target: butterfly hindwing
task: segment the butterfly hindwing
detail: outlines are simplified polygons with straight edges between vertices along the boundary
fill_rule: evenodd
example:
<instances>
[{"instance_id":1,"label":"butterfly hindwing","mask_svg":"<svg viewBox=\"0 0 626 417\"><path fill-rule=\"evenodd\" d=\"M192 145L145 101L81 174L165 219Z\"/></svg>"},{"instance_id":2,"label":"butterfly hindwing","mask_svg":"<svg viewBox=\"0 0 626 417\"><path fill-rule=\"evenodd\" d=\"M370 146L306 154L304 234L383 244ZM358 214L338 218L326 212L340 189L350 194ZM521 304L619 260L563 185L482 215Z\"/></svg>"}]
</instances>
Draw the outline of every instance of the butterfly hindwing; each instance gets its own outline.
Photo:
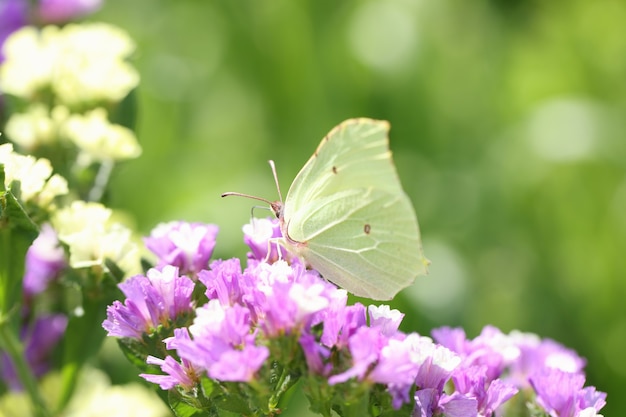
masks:
<instances>
[{"instance_id":1,"label":"butterfly hindwing","mask_svg":"<svg viewBox=\"0 0 626 417\"><path fill-rule=\"evenodd\" d=\"M425 272L425 264L421 249L417 224L412 221L414 215L412 206L405 195L392 195L382 190L370 189L351 189L320 200L316 207L305 207L302 213L306 213L306 218L295 217L288 227L289 238L306 243L295 250L327 279L357 295L378 299L390 299L401 289L410 284L418 273Z\"/></svg>"}]
</instances>

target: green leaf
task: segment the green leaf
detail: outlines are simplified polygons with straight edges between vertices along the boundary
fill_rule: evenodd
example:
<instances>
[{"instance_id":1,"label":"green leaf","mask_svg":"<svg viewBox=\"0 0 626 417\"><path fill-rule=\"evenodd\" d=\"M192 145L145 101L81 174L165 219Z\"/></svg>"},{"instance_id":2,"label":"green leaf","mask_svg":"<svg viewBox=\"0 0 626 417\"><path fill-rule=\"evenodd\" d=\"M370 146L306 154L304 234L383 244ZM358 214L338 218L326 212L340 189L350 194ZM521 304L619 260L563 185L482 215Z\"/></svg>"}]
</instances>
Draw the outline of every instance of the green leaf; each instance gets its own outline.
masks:
<instances>
[{"instance_id":1,"label":"green leaf","mask_svg":"<svg viewBox=\"0 0 626 417\"><path fill-rule=\"evenodd\" d=\"M176 416L177 417L189 417L210 416L217 415L217 414L205 412L195 407L184 401L182 397L178 391L170 389L168 399L170 407Z\"/></svg>"},{"instance_id":2,"label":"green leaf","mask_svg":"<svg viewBox=\"0 0 626 417\"><path fill-rule=\"evenodd\" d=\"M5 178L3 166L0 166L0 185L2 189L0 193L0 316L4 316L12 309L18 309L21 302L21 289L24 272L25 256L28 249L38 234L38 227L28 215L24 208L10 189L4 190L4 183Z\"/></svg>"},{"instance_id":3,"label":"green leaf","mask_svg":"<svg viewBox=\"0 0 626 417\"><path fill-rule=\"evenodd\" d=\"M119 293L117 288L106 285L94 285L94 283L104 284L115 281L111 278L105 276L102 280L88 268L77 272L87 274L86 278L79 280L85 283L82 287L77 286L72 289L79 292L79 305L71 306L69 310L77 313L70 316L62 347L63 351L62 384L62 393L58 406L59 410L63 409L71 397L76 384L79 372L85 362L96 355L104 340L106 333L101 324L106 319L106 307L116 299Z\"/></svg>"},{"instance_id":4,"label":"green leaf","mask_svg":"<svg viewBox=\"0 0 626 417\"><path fill-rule=\"evenodd\" d=\"M112 122L119 124L133 130L135 129L137 117L137 95L136 90L132 90L110 113L110 118Z\"/></svg>"}]
</instances>

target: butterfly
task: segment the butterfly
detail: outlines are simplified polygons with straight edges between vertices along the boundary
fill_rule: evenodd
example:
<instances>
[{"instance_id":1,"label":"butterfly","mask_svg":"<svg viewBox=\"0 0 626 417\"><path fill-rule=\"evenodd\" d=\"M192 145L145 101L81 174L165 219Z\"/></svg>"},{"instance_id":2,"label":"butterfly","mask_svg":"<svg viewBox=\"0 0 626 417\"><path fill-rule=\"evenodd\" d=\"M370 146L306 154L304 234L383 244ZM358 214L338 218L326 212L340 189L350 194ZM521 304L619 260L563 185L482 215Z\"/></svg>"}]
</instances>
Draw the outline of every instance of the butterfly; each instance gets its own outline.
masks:
<instances>
[{"instance_id":1,"label":"butterfly","mask_svg":"<svg viewBox=\"0 0 626 417\"><path fill-rule=\"evenodd\" d=\"M409 198L403 190L389 148L388 134L390 127L388 122L364 118L348 119L332 129L323 139L314 153L295 178L283 203L274 164L270 161L280 197L279 201L271 202L262 198L232 192L221 194L246 196L267 202L279 220L282 236L277 242L293 254L303 259L326 279L358 296L379 300L390 300L401 290L412 284L418 275L426 273L429 262L424 256L416 214Z\"/></svg>"}]
</instances>

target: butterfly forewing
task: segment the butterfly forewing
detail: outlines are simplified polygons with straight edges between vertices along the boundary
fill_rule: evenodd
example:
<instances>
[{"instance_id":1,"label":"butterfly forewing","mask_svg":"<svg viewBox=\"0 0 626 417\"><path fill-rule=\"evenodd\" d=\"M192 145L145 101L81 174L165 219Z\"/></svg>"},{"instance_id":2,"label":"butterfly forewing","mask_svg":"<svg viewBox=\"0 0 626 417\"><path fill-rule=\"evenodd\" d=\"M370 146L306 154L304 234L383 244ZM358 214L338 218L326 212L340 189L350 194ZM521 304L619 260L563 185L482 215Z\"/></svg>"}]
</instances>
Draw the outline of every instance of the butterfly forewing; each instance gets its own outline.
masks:
<instances>
[{"instance_id":1,"label":"butterfly forewing","mask_svg":"<svg viewBox=\"0 0 626 417\"><path fill-rule=\"evenodd\" d=\"M313 155L305 165L294 180L290 188L285 201L285 217L289 216L290 211L294 210L306 203L335 193L346 189L362 187L386 188L390 192L402 192L399 180L391 159L388 142L389 123L368 119L350 119L337 126L324 138Z\"/></svg>"}]
</instances>

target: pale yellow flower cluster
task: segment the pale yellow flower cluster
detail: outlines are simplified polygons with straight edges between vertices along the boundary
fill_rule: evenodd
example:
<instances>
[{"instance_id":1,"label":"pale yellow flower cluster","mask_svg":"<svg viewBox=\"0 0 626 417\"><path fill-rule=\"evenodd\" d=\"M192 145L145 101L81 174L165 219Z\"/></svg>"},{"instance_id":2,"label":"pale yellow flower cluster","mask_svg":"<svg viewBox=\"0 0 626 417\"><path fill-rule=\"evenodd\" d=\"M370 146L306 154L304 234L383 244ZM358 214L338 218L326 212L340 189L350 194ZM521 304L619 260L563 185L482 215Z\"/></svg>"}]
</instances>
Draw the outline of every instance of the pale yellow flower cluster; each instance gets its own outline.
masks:
<instances>
[{"instance_id":1,"label":"pale yellow flower cluster","mask_svg":"<svg viewBox=\"0 0 626 417\"><path fill-rule=\"evenodd\" d=\"M20 199L24 202L32 202L43 208L48 209L54 208L53 200L56 196L68 194L68 185L66 180L58 174L54 174L50 161L44 158L38 159L29 155L22 155L14 152L12 144L2 144L0 147L0 165L4 166L5 181L4 181L6 189L10 189L16 181L20 183Z\"/></svg>"},{"instance_id":2,"label":"pale yellow flower cluster","mask_svg":"<svg viewBox=\"0 0 626 417\"><path fill-rule=\"evenodd\" d=\"M6 59L0 67L0 91L17 97L29 103L24 112L12 114L7 123L5 131L9 139L27 151L32 151L43 145L49 145L63 141L71 141L80 151L81 162L129 160L138 156L142 151L133 131L110 121L106 109L119 103L136 87L139 81L138 73L126 60L135 47L128 35L120 29L104 23L72 24L64 27L48 26L41 29L25 27L12 34L3 45Z\"/></svg>"},{"instance_id":3,"label":"pale yellow flower cluster","mask_svg":"<svg viewBox=\"0 0 626 417\"><path fill-rule=\"evenodd\" d=\"M5 132L11 139L11 141L15 143L25 150L29 151L35 149L41 145L49 145L58 141L61 134L62 126L69 116L69 110L64 106L56 106L50 111L47 106L41 103L35 103L28 107L26 113L14 113L9 119L5 128Z\"/></svg>"},{"instance_id":4,"label":"pale yellow flower cluster","mask_svg":"<svg viewBox=\"0 0 626 417\"><path fill-rule=\"evenodd\" d=\"M130 229L115 221L112 217L112 210L99 203L79 201L74 201L70 206L57 210L52 217L51 222L58 235L59 240L68 245L70 254L69 264L74 268L82 268L96 266L105 267L104 260L108 258L112 261L128 275L140 272L138 246L133 242Z\"/></svg>"},{"instance_id":5,"label":"pale yellow flower cluster","mask_svg":"<svg viewBox=\"0 0 626 417\"><path fill-rule=\"evenodd\" d=\"M120 29L104 23L72 24L61 28L54 26L47 26L39 30L33 27L24 27L13 34L5 41L4 48L6 60L0 69L0 80L3 92L30 100L38 93L45 89L50 88L61 104L71 107L96 102L117 102L123 99L139 82L138 72L125 60L134 51L134 44L126 33Z\"/></svg>"},{"instance_id":6,"label":"pale yellow flower cluster","mask_svg":"<svg viewBox=\"0 0 626 417\"><path fill-rule=\"evenodd\" d=\"M133 383L122 385L112 385L109 377L100 370L87 366L82 369L75 393L67 407L63 412L63 417L167 417L172 415L169 409L158 397L154 391L137 383ZM27 393L23 391L10 391L0 397L0 417L32 417L30 400ZM44 377L39 385L42 395L48 404L54 404L58 402L61 394L60 390L63 385L62 378L59 372L50 372Z\"/></svg>"},{"instance_id":7,"label":"pale yellow flower cluster","mask_svg":"<svg viewBox=\"0 0 626 417\"><path fill-rule=\"evenodd\" d=\"M136 47L129 36L122 30L104 23L70 24L63 27L49 26L41 28L25 27L13 33L5 42L3 48L5 60L0 66L0 94L12 95L23 111L11 113L4 130L8 139L22 150L38 155L48 155L56 163L67 163L69 166L55 166L56 170L64 173L70 181L73 193L69 193L67 180L54 173L49 159L21 155L13 151L13 144L0 145L0 164L4 165L6 188L13 187L23 203L32 202L50 211L51 223L59 238L69 249L69 263L74 268L106 267L105 260L110 258L127 276L140 272L138 247L134 242L131 230L114 220L113 211L98 203L79 201L68 202L77 199L76 191L82 187L91 190L106 187L107 178L101 179L99 167L113 167L113 162L140 156L141 148L133 131L111 121L108 111L115 108L137 86L139 79L138 73L127 60ZM80 176L71 176L84 169L93 171L95 179L92 183L80 183ZM68 193L68 198L55 206L55 196ZM96 198L92 192L85 193L90 198Z\"/></svg>"},{"instance_id":8,"label":"pale yellow flower cluster","mask_svg":"<svg viewBox=\"0 0 626 417\"><path fill-rule=\"evenodd\" d=\"M136 139L133 131L120 125L110 123L107 117L107 113L103 108L98 108L83 115L75 114L71 115L66 121L63 132L74 144L92 159L97 161L114 160L119 160L138 157L141 153L141 148Z\"/></svg>"}]
</instances>

